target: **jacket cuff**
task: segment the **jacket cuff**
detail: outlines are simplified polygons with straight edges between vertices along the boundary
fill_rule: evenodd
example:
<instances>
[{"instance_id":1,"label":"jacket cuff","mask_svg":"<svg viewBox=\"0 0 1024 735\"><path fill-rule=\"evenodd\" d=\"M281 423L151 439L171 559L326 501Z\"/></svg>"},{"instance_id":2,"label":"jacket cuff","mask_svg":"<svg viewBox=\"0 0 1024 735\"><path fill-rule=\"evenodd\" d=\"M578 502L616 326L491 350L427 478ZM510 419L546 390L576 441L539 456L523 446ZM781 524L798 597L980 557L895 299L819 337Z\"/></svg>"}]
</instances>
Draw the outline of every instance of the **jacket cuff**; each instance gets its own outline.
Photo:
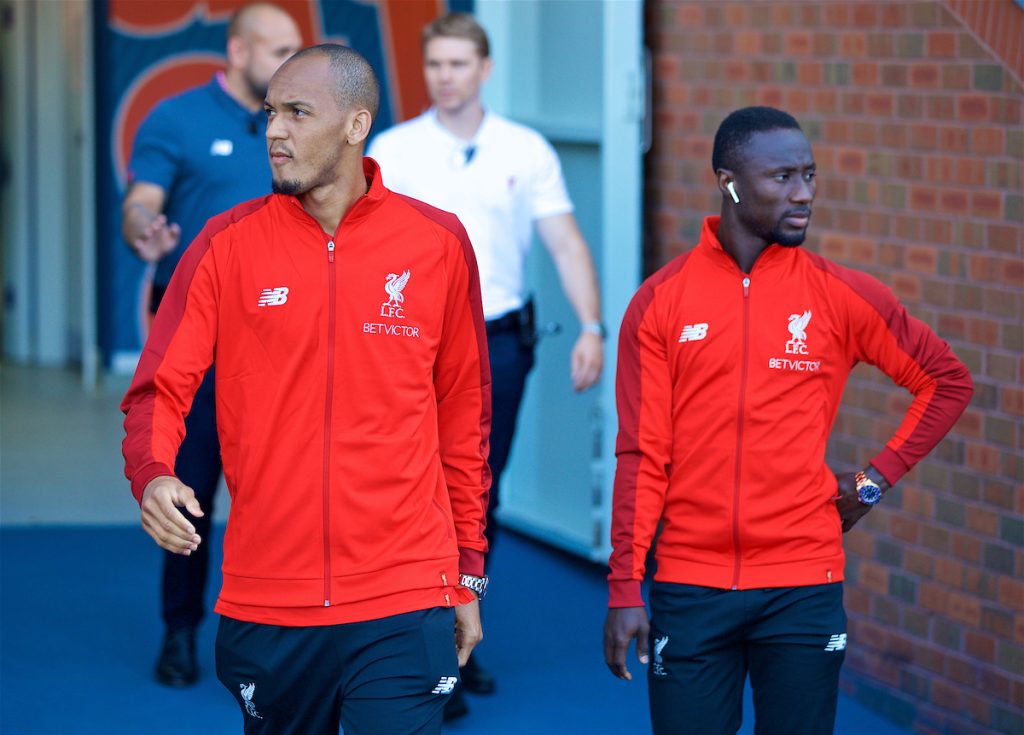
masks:
<instances>
[{"instance_id":1,"label":"jacket cuff","mask_svg":"<svg viewBox=\"0 0 1024 735\"><path fill-rule=\"evenodd\" d=\"M886 446L877 456L870 460L870 464L876 468L891 486L895 485L910 469L898 455Z\"/></svg>"},{"instance_id":2,"label":"jacket cuff","mask_svg":"<svg viewBox=\"0 0 1024 735\"><path fill-rule=\"evenodd\" d=\"M609 608L644 607L645 604L641 592L641 582L637 580L609 580Z\"/></svg>"},{"instance_id":3,"label":"jacket cuff","mask_svg":"<svg viewBox=\"0 0 1024 735\"><path fill-rule=\"evenodd\" d=\"M459 547L460 554L459 569L460 574L465 574L480 577L484 575L484 553L478 550L463 547Z\"/></svg>"},{"instance_id":4,"label":"jacket cuff","mask_svg":"<svg viewBox=\"0 0 1024 735\"><path fill-rule=\"evenodd\" d=\"M150 481L159 476L167 476L176 477L173 469L162 463L154 462L144 466L135 472L131 479L131 489L134 497L141 506L143 492Z\"/></svg>"}]
</instances>

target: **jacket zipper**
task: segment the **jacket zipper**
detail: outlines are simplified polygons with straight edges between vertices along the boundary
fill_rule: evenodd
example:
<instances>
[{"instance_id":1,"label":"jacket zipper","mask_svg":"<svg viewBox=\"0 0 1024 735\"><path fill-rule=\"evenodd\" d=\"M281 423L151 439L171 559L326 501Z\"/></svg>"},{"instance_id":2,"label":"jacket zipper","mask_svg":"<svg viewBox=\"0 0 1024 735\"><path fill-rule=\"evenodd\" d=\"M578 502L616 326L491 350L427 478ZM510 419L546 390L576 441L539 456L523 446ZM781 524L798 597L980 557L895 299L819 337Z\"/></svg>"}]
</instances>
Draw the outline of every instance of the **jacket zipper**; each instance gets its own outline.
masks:
<instances>
[{"instance_id":1,"label":"jacket zipper","mask_svg":"<svg viewBox=\"0 0 1024 735\"><path fill-rule=\"evenodd\" d=\"M334 373L334 349L336 309L336 292L334 258L335 242L331 240L327 243L328 259L328 268L329 304L327 346L327 372L323 461L323 521L324 555L324 607L330 607L331 579L330 532L330 453Z\"/></svg>"},{"instance_id":2,"label":"jacket zipper","mask_svg":"<svg viewBox=\"0 0 1024 735\"><path fill-rule=\"evenodd\" d=\"M741 554L739 511L742 456L744 429L745 397L748 377L749 341L749 294L750 280L749 276L745 276L742 281L743 291L741 367L738 407L736 453L734 482L733 531L734 552L735 556L733 581L731 586L731 590L738 590Z\"/></svg>"}]
</instances>

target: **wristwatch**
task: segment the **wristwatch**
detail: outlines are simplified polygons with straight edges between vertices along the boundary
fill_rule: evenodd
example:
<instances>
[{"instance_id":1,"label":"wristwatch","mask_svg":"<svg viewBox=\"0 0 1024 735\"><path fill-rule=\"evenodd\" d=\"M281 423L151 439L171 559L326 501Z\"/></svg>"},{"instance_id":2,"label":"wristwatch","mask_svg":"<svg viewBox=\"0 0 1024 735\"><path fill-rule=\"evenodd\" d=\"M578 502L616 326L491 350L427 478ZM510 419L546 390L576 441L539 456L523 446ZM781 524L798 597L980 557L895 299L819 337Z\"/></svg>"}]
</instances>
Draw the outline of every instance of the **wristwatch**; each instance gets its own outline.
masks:
<instances>
[{"instance_id":1,"label":"wristwatch","mask_svg":"<svg viewBox=\"0 0 1024 735\"><path fill-rule=\"evenodd\" d=\"M607 331L602 322L593 321L582 323L580 328L582 332L585 332L597 335L602 339L607 338Z\"/></svg>"},{"instance_id":2,"label":"wristwatch","mask_svg":"<svg viewBox=\"0 0 1024 735\"><path fill-rule=\"evenodd\" d=\"M477 596L480 601L484 598L489 581L489 577L485 576L481 577L465 574L460 574L459 581L460 585L473 591Z\"/></svg>"},{"instance_id":3,"label":"wristwatch","mask_svg":"<svg viewBox=\"0 0 1024 735\"><path fill-rule=\"evenodd\" d=\"M855 478L858 501L862 504L869 506L874 506L882 499L882 490L879 484L868 477L864 471L856 473Z\"/></svg>"}]
</instances>

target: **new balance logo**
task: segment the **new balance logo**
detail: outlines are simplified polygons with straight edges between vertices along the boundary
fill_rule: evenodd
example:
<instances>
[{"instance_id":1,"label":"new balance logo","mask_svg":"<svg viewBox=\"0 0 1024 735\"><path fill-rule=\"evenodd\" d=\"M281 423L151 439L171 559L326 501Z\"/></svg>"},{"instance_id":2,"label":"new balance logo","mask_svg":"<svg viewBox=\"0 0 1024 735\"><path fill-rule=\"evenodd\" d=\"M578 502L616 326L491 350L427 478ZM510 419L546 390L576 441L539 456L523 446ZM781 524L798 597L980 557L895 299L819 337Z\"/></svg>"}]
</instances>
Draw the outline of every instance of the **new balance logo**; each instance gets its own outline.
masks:
<instances>
[{"instance_id":1,"label":"new balance logo","mask_svg":"<svg viewBox=\"0 0 1024 735\"><path fill-rule=\"evenodd\" d=\"M271 288L263 289L259 298L258 307L274 306L279 306L286 303L289 290L287 287Z\"/></svg>"},{"instance_id":2,"label":"new balance logo","mask_svg":"<svg viewBox=\"0 0 1024 735\"><path fill-rule=\"evenodd\" d=\"M681 332L678 341L679 343L703 340L707 335L709 325L706 323L698 323L691 325L685 325Z\"/></svg>"},{"instance_id":3,"label":"new balance logo","mask_svg":"<svg viewBox=\"0 0 1024 735\"><path fill-rule=\"evenodd\" d=\"M454 689L458 681L458 678L454 676L442 676L437 684L434 688L431 693L437 695L450 694Z\"/></svg>"},{"instance_id":4,"label":"new balance logo","mask_svg":"<svg viewBox=\"0 0 1024 735\"><path fill-rule=\"evenodd\" d=\"M843 633L844 634L835 634L830 637L829 641L824 650L827 652L833 652L845 650L847 643L847 634Z\"/></svg>"}]
</instances>

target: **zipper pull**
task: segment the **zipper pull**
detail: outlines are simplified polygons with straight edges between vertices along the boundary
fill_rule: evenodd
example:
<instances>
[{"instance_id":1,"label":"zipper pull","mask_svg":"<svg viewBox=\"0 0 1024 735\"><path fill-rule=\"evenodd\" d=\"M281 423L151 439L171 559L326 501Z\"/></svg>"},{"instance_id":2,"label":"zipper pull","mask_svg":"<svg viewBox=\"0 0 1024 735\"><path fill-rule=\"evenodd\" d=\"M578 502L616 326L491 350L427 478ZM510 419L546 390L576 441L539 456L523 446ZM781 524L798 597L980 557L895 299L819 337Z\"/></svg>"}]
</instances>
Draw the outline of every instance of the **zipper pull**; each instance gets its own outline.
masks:
<instances>
[{"instance_id":1,"label":"zipper pull","mask_svg":"<svg viewBox=\"0 0 1024 735\"><path fill-rule=\"evenodd\" d=\"M743 288L743 294L745 298L749 296L750 277L745 277L742 282Z\"/></svg>"},{"instance_id":2,"label":"zipper pull","mask_svg":"<svg viewBox=\"0 0 1024 735\"><path fill-rule=\"evenodd\" d=\"M335 244L332 240L327 243L328 255L328 261L333 264L334 261L334 256Z\"/></svg>"}]
</instances>

